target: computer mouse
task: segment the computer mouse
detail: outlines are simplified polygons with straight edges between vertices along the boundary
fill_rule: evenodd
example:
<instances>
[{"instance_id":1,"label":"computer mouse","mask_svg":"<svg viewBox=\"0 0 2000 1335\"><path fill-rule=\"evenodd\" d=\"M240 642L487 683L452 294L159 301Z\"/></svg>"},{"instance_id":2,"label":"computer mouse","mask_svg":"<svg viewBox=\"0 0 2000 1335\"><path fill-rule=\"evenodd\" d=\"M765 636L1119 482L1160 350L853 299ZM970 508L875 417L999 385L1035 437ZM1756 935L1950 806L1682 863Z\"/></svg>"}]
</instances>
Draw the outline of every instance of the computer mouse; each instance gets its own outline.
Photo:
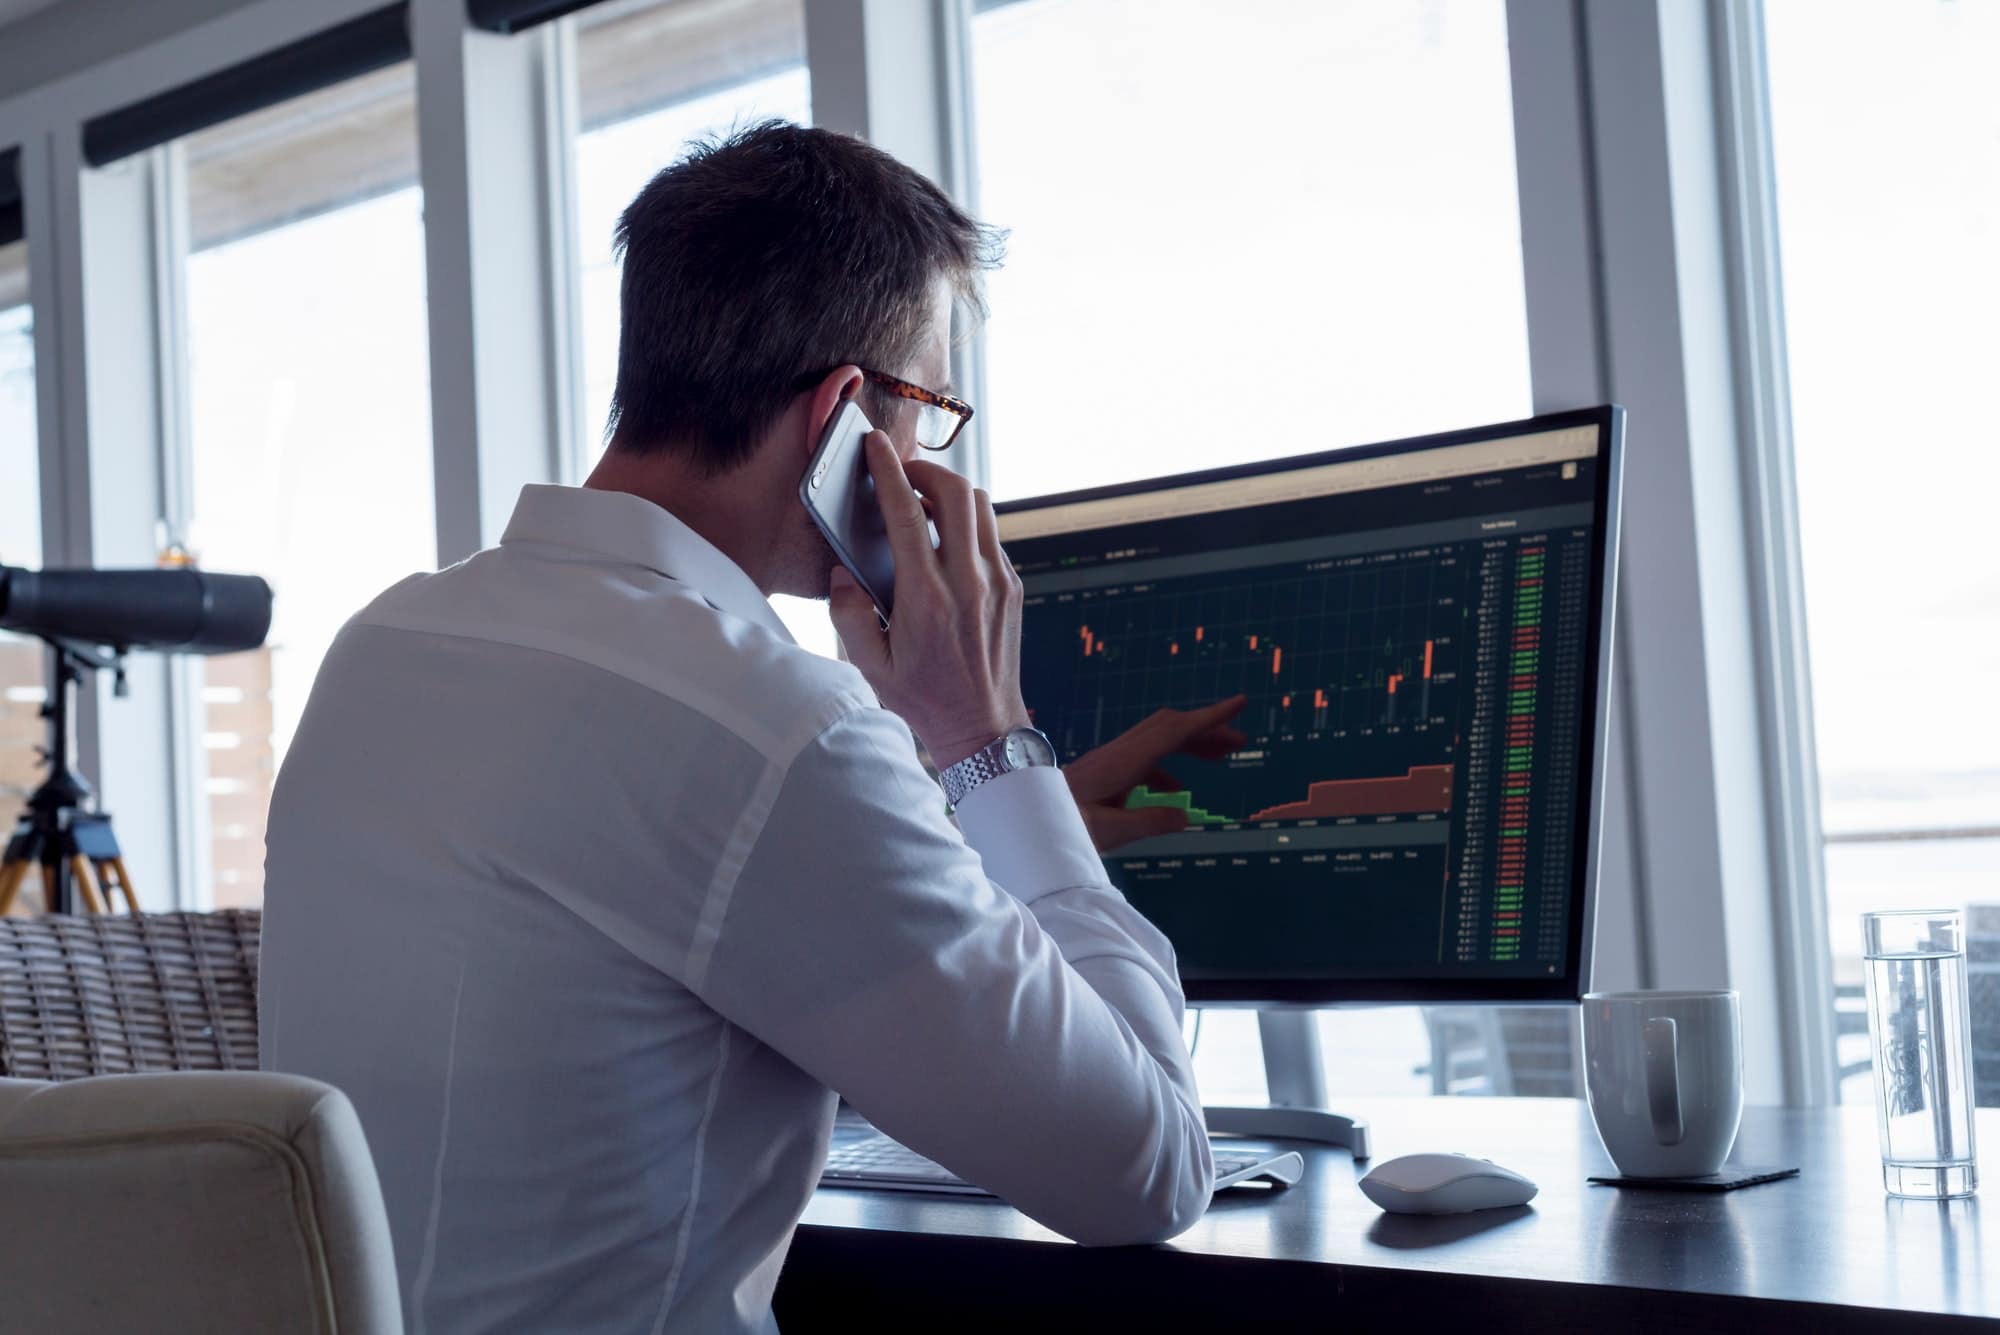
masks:
<instances>
[{"instance_id":1,"label":"computer mouse","mask_svg":"<svg viewBox=\"0 0 2000 1335\"><path fill-rule=\"evenodd\" d=\"M1416 1214L1444 1214L1527 1204L1539 1191L1531 1180L1485 1159L1450 1153L1428 1153L1403 1156L1378 1164L1359 1180L1360 1190L1386 1212Z\"/></svg>"}]
</instances>

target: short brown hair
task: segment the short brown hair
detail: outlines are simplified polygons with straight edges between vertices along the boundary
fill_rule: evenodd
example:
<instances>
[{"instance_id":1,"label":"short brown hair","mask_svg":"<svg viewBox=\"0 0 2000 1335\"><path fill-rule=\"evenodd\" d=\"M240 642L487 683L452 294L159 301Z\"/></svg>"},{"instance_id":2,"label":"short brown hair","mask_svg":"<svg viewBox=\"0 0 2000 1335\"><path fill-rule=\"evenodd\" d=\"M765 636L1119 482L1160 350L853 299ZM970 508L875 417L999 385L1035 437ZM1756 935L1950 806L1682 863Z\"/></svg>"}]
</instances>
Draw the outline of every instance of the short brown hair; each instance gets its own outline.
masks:
<instances>
[{"instance_id":1,"label":"short brown hair","mask_svg":"<svg viewBox=\"0 0 2000 1335\"><path fill-rule=\"evenodd\" d=\"M934 284L946 278L967 310L983 315L979 275L998 262L1002 235L972 219L925 177L859 138L772 120L697 145L653 178L620 217L615 240L623 259L619 364L608 430L614 448L641 453L669 450L690 452L709 472L725 472L743 461L798 391L801 379L849 362L894 372L914 356L925 334Z\"/></svg>"}]
</instances>

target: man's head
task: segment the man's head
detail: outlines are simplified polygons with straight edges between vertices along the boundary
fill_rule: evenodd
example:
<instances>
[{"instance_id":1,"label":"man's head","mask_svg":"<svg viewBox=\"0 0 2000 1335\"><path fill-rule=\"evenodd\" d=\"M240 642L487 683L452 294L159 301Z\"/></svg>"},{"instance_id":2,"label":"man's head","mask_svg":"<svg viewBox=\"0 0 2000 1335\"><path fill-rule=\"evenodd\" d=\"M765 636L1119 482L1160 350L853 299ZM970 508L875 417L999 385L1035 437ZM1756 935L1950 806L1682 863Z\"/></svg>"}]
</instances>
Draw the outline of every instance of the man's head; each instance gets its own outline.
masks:
<instances>
[{"instance_id":1,"label":"man's head","mask_svg":"<svg viewBox=\"0 0 2000 1335\"><path fill-rule=\"evenodd\" d=\"M913 446L918 405L883 391L859 367L946 392L952 312L981 312L980 275L997 260L997 236L962 212L929 180L854 137L772 121L697 146L651 181L621 216L616 239L623 256L622 327L609 452L630 462L671 459L676 473L731 488L794 488L823 425L843 397L858 395L865 411L907 451ZM827 555L800 509L773 539L786 546L767 584L796 592L824 593ZM794 568L808 555L817 572Z\"/></svg>"}]
</instances>

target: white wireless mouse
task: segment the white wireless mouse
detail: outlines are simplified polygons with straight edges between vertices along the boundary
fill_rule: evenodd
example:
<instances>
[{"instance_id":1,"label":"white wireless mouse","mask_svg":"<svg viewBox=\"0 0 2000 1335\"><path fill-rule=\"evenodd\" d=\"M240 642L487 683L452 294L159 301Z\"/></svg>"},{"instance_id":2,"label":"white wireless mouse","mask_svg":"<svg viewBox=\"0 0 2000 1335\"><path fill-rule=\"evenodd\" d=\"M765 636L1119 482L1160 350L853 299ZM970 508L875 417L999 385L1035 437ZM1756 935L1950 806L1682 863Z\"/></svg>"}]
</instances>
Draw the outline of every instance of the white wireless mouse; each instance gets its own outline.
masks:
<instances>
[{"instance_id":1,"label":"white wireless mouse","mask_svg":"<svg viewBox=\"0 0 2000 1335\"><path fill-rule=\"evenodd\" d=\"M1459 1154L1432 1153L1402 1156L1376 1165L1357 1183L1364 1194L1386 1212L1416 1214L1441 1214L1522 1205L1533 1199L1539 1190L1531 1180L1487 1160Z\"/></svg>"}]
</instances>

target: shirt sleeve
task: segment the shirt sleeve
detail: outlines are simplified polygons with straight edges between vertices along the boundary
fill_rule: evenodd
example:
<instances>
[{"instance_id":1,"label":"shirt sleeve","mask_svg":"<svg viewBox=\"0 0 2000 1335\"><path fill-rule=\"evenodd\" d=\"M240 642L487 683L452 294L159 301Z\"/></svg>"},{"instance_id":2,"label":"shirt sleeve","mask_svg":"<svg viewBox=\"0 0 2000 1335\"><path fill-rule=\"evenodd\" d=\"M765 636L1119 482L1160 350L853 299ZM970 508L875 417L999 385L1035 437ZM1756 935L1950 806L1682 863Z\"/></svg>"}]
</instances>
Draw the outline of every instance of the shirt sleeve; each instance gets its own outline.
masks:
<instances>
[{"instance_id":1,"label":"shirt sleeve","mask_svg":"<svg viewBox=\"0 0 2000 1335\"><path fill-rule=\"evenodd\" d=\"M1200 1103L1180 1029L1183 1002L1171 946L1109 883L1059 772L1039 768L1009 773L982 784L958 807L959 829L947 818L943 796L916 761L908 727L884 710L851 712L824 732L793 761L733 886L705 970L689 984L717 1011L847 1098L880 1129L1076 1241L1105 1244L1159 1241L1185 1231L1207 1208L1214 1173Z\"/></svg>"}]
</instances>

